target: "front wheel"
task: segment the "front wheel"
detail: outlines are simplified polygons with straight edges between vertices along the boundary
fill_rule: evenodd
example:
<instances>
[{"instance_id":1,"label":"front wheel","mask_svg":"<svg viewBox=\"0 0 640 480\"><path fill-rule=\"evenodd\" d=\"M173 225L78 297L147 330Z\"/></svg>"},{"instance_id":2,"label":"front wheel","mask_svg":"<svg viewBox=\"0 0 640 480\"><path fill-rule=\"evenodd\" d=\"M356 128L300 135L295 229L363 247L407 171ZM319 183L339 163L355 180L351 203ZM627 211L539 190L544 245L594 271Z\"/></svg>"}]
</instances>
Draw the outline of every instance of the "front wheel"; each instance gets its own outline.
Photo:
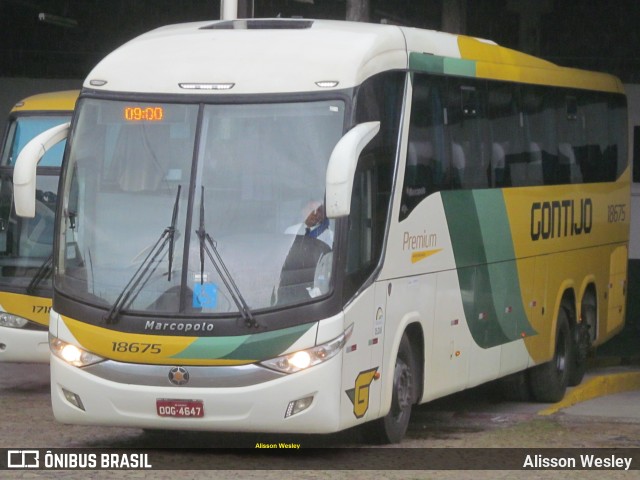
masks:
<instances>
[{"instance_id":1,"label":"front wheel","mask_svg":"<svg viewBox=\"0 0 640 480\"><path fill-rule=\"evenodd\" d=\"M377 443L399 443L406 434L411 414L412 406L416 399L417 384L415 356L410 342L405 332L401 340L394 370L392 400L390 410L386 416L376 420L367 425L369 433Z\"/></svg>"}]
</instances>

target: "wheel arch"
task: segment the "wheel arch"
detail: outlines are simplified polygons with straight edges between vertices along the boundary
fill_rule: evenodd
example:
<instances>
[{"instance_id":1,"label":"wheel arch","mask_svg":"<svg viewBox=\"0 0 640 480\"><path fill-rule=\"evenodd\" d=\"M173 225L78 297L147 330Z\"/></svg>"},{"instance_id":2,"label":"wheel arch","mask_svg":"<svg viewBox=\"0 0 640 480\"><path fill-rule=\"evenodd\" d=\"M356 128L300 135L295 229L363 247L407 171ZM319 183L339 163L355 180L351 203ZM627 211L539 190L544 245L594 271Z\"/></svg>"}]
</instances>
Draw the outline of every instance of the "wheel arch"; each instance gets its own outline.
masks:
<instances>
[{"instance_id":1,"label":"wheel arch","mask_svg":"<svg viewBox=\"0 0 640 480\"><path fill-rule=\"evenodd\" d=\"M416 375L417 379L417 388L414 403L417 403L422 397L424 382L425 361L424 328L417 313L413 312L405 315L395 331L392 344L386 352L384 360L383 380L379 416L383 416L387 414L391 406L393 386L393 374L396 360L399 350L402 337L406 333L415 356L416 364L418 371Z\"/></svg>"},{"instance_id":2,"label":"wheel arch","mask_svg":"<svg viewBox=\"0 0 640 480\"><path fill-rule=\"evenodd\" d=\"M580 300L578 304L577 318L580 323L585 322L590 328L590 339L592 345L597 339L599 320L599 308L597 284L594 276L590 276L586 278L581 291Z\"/></svg>"}]
</instances>

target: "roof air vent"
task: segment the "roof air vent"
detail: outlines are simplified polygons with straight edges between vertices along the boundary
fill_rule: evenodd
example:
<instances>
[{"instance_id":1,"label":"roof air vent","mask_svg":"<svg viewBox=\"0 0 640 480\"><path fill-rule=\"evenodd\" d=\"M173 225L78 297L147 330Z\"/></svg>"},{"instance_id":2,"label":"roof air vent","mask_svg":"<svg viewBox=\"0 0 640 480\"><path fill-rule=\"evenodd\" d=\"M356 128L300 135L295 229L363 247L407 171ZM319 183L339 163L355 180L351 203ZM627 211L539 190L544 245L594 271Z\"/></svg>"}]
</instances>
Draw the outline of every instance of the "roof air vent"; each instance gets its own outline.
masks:
<instances>
[{"instance_id":1,"label":"roof air vent","mask_svg":"<svg viewBox=\"0 0 640 480\"><path fill-rule=\"evenodd\" d=\"M237 20L228 20L217 22L201 28L201 29L218 30L216 29L225 30L229 29L246 30L263 30L286 29L307 29L311 27L314 22L310 20L292 19L239 19Z\"/></svg>"}]
</instances>

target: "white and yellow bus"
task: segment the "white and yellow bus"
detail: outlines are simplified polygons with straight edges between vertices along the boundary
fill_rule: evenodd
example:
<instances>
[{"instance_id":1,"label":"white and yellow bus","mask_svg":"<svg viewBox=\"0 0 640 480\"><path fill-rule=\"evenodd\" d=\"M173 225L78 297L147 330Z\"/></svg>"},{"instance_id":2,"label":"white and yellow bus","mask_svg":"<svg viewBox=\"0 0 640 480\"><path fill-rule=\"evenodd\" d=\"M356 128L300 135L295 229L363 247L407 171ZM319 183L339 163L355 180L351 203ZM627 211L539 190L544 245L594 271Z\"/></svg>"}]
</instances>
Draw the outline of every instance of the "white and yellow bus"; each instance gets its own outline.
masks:
<instances>
[{"instance_id":1,"label":"white and yellow bus","mask_svg":"<svg viewBox=\"0 0 640 480\"><path fill-rule=\"evenodd\" d=\"M54 222L58 182L64 147L64 143L58 144L43 157L37 169L37 208L33 219L19 218L13 207L13 169L20 150L37 135L60 123L69 122L79 91L60 91L30 96L17 103L11 110L0 154L0 362L49 362L48 328L52 289L50 276L51 268Z\"/></svg>"},{"instance_id":2,"label":"white and yellow bus","mask_svg":"<svg viewBox=\"0 0 640 480\"><path fill-rule=\"evenodd\" d=\"M106 57L86 78L72 125L51 130L38 141L48 147L69 134L56 227L54 295L50 326L52 403L55 417L63 423L131 426L144 428L274 432L333 432L366 423L377 440L397 443L405 434L412 406L501 377L516 378L522 395L547 403L562 399L567 386L581 382L587 351L623 328L629 221L629 174L625 98L620 81L611 76L568 69L474 38L395 26L295 19L263 19L194 23L160 28L129 42ZM27 147L15 175L17 205L23 215L33 214L32 177L39 152Z\"/></svg>"},{"instance_id":3,"label":"white and yellow bus","mask_svg":"<svg viewBox=\"0 0 640 480\"><path fill-rule=\"evenodd\" d=\"M629 131L631 147L632 178L631 185L631 213L629 248L629 268L628 275L629 289L627 309L627 315L628 323L625 330L625 334L629 331L628 339L636 339L640 334L640 84L626 84L625 89L629 107ZM636 343L629 342L630 346Z\"/></svg>"}]
</instances>

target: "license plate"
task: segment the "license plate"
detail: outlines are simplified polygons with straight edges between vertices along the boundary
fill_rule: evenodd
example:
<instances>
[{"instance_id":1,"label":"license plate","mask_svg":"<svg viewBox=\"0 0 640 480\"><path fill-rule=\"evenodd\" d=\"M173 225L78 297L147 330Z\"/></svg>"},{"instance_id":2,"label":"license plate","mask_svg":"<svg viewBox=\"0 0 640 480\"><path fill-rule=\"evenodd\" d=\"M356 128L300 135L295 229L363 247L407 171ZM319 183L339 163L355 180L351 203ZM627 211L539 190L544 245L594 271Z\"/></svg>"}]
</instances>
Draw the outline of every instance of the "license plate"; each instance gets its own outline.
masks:
<instances>
[{"instance_id":1,"label":"license plate","mask_svg":"<svg viewBox=\"0 0 640 480\"><path fill-rule=\"evenodd\" d=\"M157 410L157 414L162 417L193 418L204 417L204 412L203 401L199 400L187 400L165 399L157 399L156 404Z\"/></svg>"}]
</instances>

